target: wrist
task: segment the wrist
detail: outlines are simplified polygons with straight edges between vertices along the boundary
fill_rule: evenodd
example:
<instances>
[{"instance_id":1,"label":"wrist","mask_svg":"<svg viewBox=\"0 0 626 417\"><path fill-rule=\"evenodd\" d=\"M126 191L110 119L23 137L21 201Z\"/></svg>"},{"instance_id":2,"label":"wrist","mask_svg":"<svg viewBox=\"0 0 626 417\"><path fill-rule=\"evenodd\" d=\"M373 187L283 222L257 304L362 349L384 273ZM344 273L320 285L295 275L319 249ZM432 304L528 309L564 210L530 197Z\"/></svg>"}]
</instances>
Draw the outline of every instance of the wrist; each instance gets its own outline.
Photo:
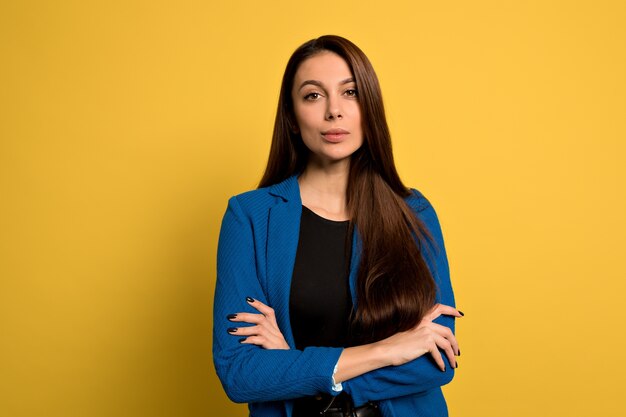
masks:
<instances>
[{"instance_id":1,"label":"wrist","mask_svg":"<svg viewBox=\"0 0 626 417\"><path fill-rule=\"evenodd\" d=\"M377 342L375 343L345 348L340 356L335 376L336 384L373 370L390 365L390 359L383 344Z\"/></svg>"},{"instance_id":2,"label":"wrist","mask_svg":"<svg viewBox=\"0 0 626 417\"><path fill-rule=\"evenodd\" d=\"M372 351L372 355L377 358L380 362L380 367L393 366L397 365L394 361L392 350L393 346L391 342L390 344L389 338L387 338L371 344Z\"/></svg>"}]
</instances>

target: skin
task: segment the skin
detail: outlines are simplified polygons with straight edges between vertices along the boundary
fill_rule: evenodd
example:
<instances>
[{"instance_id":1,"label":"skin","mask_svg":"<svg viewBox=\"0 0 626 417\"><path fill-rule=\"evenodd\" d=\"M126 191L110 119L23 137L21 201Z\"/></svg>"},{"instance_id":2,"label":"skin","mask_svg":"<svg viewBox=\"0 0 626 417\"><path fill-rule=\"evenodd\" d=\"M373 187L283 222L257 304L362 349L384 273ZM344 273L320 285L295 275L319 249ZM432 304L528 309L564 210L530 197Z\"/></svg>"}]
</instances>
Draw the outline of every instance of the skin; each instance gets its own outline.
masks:
<instances>
[{"instance_id":1,"label":"skin","mask_svg":"<svg viewBox=\"0 0 626 417\"><path fill-rule=\"evenodd\" d=\"M311 57L301 63L294 78L292 95L297 124L304 143L311 152L308 164L298 180L303 204L321 216L333 220L349 220L346 205L346 190L351 155L363 144L360 108L358 102L358 93L349 66L340 56L332 52L322 52ZM442 314L462 318L462 313L450 306L436 304L414 329L395 334L378 342L344 349L339 359L334 377L336 384L382 367L401 365L426 354L431 354L441 370L446 370L440 348L454 367L458 366L456 358L460 353L457 341L449 328L432 322ZM261 314L239 313L230 321L254 324L248 327L233 327L228 331L237 337L245 336L241 343L258 345L266 349L290 349L278 327L273 309L257 300L248 299L249 304ZM350 132L340 138L326 138L323 133L332 128L340 128Z\"/></svg>"}]
</instances>

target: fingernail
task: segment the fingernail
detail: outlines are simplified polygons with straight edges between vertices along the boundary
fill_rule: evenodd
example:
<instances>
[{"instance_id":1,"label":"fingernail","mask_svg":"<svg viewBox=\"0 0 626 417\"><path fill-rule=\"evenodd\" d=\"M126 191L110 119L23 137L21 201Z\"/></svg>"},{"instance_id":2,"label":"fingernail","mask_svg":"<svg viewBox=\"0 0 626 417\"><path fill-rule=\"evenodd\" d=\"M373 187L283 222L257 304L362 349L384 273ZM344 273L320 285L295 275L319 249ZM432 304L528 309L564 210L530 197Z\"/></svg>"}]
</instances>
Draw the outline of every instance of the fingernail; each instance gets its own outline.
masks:
<instances>
[{"instance_id":1,"label":"fingernail","mask_svg":"<svg viewBox=\"0 0 626 417\"><path fill-rule=\"evenodd\" d=\"M456 367L457 369L459 365L457 361L456 363Z\"/></svg>"},{"instance_id":2,"label":"fingernail","mask_svg":"<svg viewBox=\"0 0 626 417\"><path fill-rule=\"evenodd\" d=\"M464 313L462 311L458 310L457 310L461 316L464 316Z\"/></svg>"},{"instance_id":3,"label":"fingernail","mask_svg":"<svg viewBox=\"0 0 626 417\"><path fill-rule=\"evenodd\" d=\"M442 372L445 372L446 370L444 365L444 369L443 367Z\"/></svg>"},{"instance_id":4,"label":"fingernail","mask_svg":"<svg viewBox=\"0 0 626 417\"><path fill-rule=\"evenodd\" d=\"M232 320L236 318L237 316L237 314L229 314L228 316L227 314L227 319L230 320Z\"/></svg>"},{"instance_id":5,"label":"fingernail","mask_svg":"<svg viewBox=\"0 0 626 417\"><path fill-rule=\"evenodd\" d=\"M461 355L460 348L458 351L458 356L460 356Z\"/></svg>"},{"instance_id":6,"label":"fingernail","mask_svg":"<svg viewBox=\"0 0 626 417\"><path fill-rule=\"evenodd\" d=\"M251 303L255 301L252 297L247 296L246 299L247 302Z\"/></svg>"},{"instance_id":7,"label":"fingernail","mask_svg":"<svg viewBox=\"0 0 626 417\"><path fill-rule=\"evenodd\" d=\"M227 329L228 334L229 333L235 333L237 330L237 328L231 328L233 327Z\"/></svg>"},{"instance_id":8,"label":"fingernail","mask_svg":"<svg viewBox=\"0 0 626 417\"><path fill-rule=\"evenodd\" d=\"M247 338L241 338L243 339L239 339L239 343L243 343Z\"/></svg>"}]
</instances>

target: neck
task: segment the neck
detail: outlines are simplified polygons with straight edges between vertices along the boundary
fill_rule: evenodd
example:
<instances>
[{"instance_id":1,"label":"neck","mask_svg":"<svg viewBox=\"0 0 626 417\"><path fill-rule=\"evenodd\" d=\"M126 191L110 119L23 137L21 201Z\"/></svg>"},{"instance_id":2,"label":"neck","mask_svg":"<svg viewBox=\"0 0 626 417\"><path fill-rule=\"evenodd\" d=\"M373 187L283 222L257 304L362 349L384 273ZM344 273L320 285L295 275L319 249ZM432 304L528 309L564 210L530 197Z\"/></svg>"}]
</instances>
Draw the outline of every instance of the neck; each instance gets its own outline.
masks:
<instances>
[{"instance_id":1,"label":"neck","mask_svg":"<svg viewBox=\"0 0 626 417\"><path fill-rule=\"evenodd\" d=\"M348 220L349 218L346 207L346 194L349 171L349 159L330 164L321 164L311 161L305 169L298 179L300 189L302 204L323 217L333 220Z\"/></svg>"}]
</instances>

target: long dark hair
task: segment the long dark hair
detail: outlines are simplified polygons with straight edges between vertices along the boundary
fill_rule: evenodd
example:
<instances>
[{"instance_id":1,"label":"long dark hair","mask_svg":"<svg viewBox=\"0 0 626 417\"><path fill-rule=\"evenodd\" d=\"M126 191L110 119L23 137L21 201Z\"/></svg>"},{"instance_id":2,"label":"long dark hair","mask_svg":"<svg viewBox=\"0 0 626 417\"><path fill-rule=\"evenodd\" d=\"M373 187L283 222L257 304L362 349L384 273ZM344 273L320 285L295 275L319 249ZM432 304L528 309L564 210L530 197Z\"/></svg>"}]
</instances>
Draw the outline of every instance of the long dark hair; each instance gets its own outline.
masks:
<instances>
[{"instance_id":1,"label":"long dark hair","mask_svg":"<svg viewBox=\"0 0 626 417\"><path fill-rule=\"evenodd\" d=\"M272 185L304 170L309 153L298 131L291 93L296 72L303 61L321 52L331 51L343 58L350 68L356 83L361 114L364 143L351 157L347 191L347 209L351 219L351 228L356 227L362 242L360 263L357 278L357 307L352 319L352 342L356 344L372 342L416 326L435 302L436 285L424 259L421 246L429 237L428 232L403 199L412 192L400 181L393 158L390 135L385 115L381 91L375 71L365 54L349 40L338 36L326 35L306 42L293 53L287 64L282 82L268 164L258 187Z\"/></svg>"}]
</instances>

